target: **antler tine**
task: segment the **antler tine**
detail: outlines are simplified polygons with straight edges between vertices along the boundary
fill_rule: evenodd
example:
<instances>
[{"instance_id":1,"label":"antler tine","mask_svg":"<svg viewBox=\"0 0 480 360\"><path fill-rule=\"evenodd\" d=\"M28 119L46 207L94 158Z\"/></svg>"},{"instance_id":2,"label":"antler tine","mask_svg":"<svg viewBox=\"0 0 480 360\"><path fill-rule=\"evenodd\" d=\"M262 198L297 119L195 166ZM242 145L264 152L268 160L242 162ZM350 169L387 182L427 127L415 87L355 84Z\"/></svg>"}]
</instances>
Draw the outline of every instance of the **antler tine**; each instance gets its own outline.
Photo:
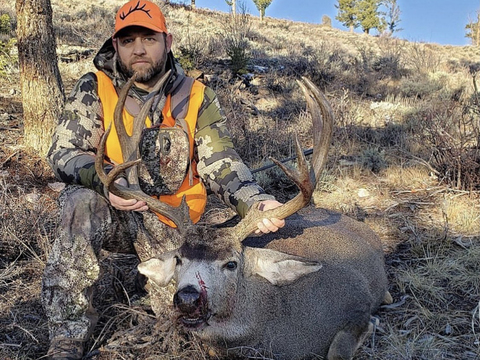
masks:
<instances>
[{"instance_id":1,"label":"antler tine","mask_svg":"<svg viewBox=\"0 0 480 360\"><path fill-rule=\"evenodd\" d=\"M110 192L124 199L134 199L145 202L151 210L153 210L169 219L182 231L189 220L188 213L188 208L183 200L180 207L176 208L162 202L144 193L141 189L139 183L137 165L141 160L138 148L141 135L145 121L153 101L153 97L143 104L138 115L134 118L133 131L131 135L128 135L123 122L123 117L122 113L128 93L135 80L136 76L134 74L128 81L119 93L119 98L114 111L114 122L122 152L124 163L117 165L111 170L109 174L106 174L104 167L105 144L111 129L111 124L106 130L100 142L97 152L95 163L95 168L100 179ZM117 176L126 171L129 187L123 186L114 182ZM167 80L170 70L156 84L153 91L158 91Z\"/></svg>"},{"instance_id":2,"label":"antler tine","mask_svg":"<svg viewBox=\"0 0 480 360\"><path fill-rule=\"evenodd\" d=\"M311 163L315 176L315 184L319 178L327 160L328 151L332 137L333 132L334 118L333 111L328 101L323 93L306 77L302 77L302 81L296 80L303 92L307 101L307 106L312 116L313 129L313 138L314 142L312 159Z\"/></svg>"},{"instance_id":3,"label":"antler tine","mask_svg":"<svg viewBox=\"0 0 480 360\"><path fill-rule=\"evenodd\" d=\"M309 204L312 195L317 181L326 162L329 147L333 131L334 116L330 106L324 95L320 91L311 81L303 77L301 82L297 80L307 100L307 105L312 117L313 127L314 149L312 159L312 165L310 170L299 142L297 136L295 136L296 149L298 162L298 170L288 169L279 161L272 159L300 189L300 193L283 205L274 209L264 211L258 210L258 203L253 205L245 217L235 228L233 232L241 242L257 228L258 219L265 218L276 218L283 219L295 213L302 208Z\"/></svg>"}]
</instances>

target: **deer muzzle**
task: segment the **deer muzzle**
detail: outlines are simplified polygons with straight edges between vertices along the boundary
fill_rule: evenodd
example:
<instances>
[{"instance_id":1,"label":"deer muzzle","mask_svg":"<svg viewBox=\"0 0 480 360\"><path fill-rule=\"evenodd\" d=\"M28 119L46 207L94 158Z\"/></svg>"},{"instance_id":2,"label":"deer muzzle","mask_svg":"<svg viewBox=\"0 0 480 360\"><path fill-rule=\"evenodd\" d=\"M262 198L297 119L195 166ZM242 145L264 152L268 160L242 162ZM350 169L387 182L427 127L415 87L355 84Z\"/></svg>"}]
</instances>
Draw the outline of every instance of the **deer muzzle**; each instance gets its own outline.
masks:
<instances>
[{"instance_id":1,"label":"deer muzzle","mask_svg":"<svg viewBox=\"0 0 480 360\"><path fill-rule=\"evenodd\" d=\"M209 324L206 322L210 316L208 309L207 299L207 295L205 291L199 291L193 286L189 285L175 292L173 300L174 306L179 315L178 320L180 324L189 329L199 329Z\"/></svg>"}]
</instances>

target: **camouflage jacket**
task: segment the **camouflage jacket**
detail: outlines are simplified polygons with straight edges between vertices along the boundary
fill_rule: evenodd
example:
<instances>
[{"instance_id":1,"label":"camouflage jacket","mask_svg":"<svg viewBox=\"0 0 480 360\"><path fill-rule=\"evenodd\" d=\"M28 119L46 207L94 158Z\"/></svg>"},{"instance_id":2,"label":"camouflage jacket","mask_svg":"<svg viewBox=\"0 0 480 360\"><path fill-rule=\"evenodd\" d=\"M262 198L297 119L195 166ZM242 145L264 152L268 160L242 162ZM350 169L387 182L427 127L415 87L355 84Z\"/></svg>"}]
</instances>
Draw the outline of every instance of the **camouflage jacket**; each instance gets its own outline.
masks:
<instances>
[{"instance_id":1,"label":"camouflage jacket","mask_svg":"<svg viewBox=\"0 0 480 360\"><path fill-rule=\"evenodd\" d=\"M104 132L102 104L97 93L97 79L95 73L87 73L78 80L67 99L65 107L55 131L47 158L57 178L67 183L83 185L102 194L106 192L95 171L94 164L96 150ZM208 189L218 196L227 205L243 217L254 201L273 199L271 195L265 194L264 190L256 183L249 169L243 162L235 150L229 133L226 126L226 120L215 93L206 86L203 102L198 115L197 126L195 134L195 150L198 174ZM109 76L118 90L127 81L116 65L116 54L109 38L100 50L93 61L96 68ZM169 53L167 67L172 69L172 74L164 89L164 94L170 94L176 86L183 72L176 63L173 55ZM134 86L129 95L142 104L149 94ZM149 115L153 123L161 116L162 108L156 107Z\"/></svg>"}]
</instances>

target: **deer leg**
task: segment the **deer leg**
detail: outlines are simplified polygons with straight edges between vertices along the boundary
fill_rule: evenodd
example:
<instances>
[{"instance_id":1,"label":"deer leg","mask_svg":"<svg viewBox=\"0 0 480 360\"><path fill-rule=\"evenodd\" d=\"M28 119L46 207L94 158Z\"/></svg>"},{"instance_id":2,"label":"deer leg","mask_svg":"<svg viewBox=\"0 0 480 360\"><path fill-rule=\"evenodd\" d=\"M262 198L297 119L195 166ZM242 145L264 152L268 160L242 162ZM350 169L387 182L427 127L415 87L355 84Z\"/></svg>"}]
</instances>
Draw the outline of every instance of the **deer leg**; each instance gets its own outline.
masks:
<instances>
[{"instance_id":1,"label":"deer leg","mask_svg":"<svg viewBox=\"0 0 480 360\"><path fill-rule=\"evenodd\" d=\"M355 352L365 339L372 331L373 325L370 321L370 314L359 314L358 318L348 324L336 334L330 346L327 356L327 360L348 360L353 358Z\"/></svg>"}]
</instances>

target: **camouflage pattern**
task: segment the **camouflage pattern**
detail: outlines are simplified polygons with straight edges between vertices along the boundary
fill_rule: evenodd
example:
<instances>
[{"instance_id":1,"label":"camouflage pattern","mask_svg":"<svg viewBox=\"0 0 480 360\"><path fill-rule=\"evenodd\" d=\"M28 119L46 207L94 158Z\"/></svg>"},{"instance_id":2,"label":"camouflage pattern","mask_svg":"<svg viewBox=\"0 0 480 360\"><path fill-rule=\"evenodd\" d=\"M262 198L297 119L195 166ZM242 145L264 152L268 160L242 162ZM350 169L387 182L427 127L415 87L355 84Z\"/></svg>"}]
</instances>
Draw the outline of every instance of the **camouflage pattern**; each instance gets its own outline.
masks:
<instances>
[{"instance_id":1,"label":"camouflage pattern","mask_svg":"<svg viewBox=\"0 0 480 360\"><path fill-rule=\"evenodd\" d=\"M42 291L42 301L49 319L50 336L52 340L64 338L86 341L96 321L96 314L91 305L91 289L101 275L98 258L101 249L120 252L137 253L140 259L145 259L178 246L178 234L176 230L160 222L155 214L148 212L124 212L113 209L105 197L107 193L100 181L94 167L96 150L104 133L102 107L97 91L97 80L94 73L87 73L77 82L70 94L52 140L52 145L47 158L56 176L69 185L60 197L60 224L58 233L45 269ZM198 174L210 190L243 217L255 200L274 199L254 182L253 176L234 149L216 94L207 86L198 118L194 141ZM110 38L96 56L94 63L99 70L103 71L110 77L117 88L123 86L125 79L117 70L116 59ZM164 94L171 93L183 75L176 66L173 57L170 53L167 66L174 70L164 89ZM186 167L173 164L167 172L169 181L177 182L186 175ZM129 95L141 105L148 94L141 89L133 87ZM162 120L162 107L154 107L149 116L155 125ZM161 290L150 287L150 296L160 296ZM153 174L153 187L160 184ZM175 186L164 178L167 188ZM180 175L171 173L177 169ZM112 168L106 165L107 172Z\"/></svg>"},{"instance_id":2,"label":"camouflage pattern","mask_svg":"<svg viewBox=\"0 0 480 360\"><path fill-rule=\"evenodd\" d=\"M176 127L161 128L156 126L143 130L140 146L140 153L142 161L139 165L139 179L142 190L149 195L170 194L175 194L183 182L188 169L190 165L190 147L188 135L182 128Z\"/></svg>"},{"instance_id":3,"label":"camouflage pattern","mask_svg":"<svg viewBox=\"0 0 480 360\"><path fill-rule=\"evenodd\" d=\"M93 286L100 277L99 255L101 249L122 253L136 253L140 260L145 260L154 255L176 248L179 244L178 234L176 230L164 224L152 213L128 212L115 210L104 197L93 191L81 186L67 186L59 198L60 210L58 235L51 250L44 274L42 286L42 302L48 318L51 339L65 338L86 341L94 327L98 317L91 304Z\"/></svg>"},{"instance_id":4,"label":"camouflage pattern","mask_svg":"<svg viewBox=\"0 0 480 360\"><path fill-rule=\"evenodd\" d=\"M254 202L274 198L266 193L255 181L251 172L241 159L235 149L229 132L226 126L226 119L220 106L218 99L212 89L206 87L204 97L204 104L201 108L195 136L198 156L197 170L205 184L227 205L243 217Z\"/></svg>"}]
</instances>

